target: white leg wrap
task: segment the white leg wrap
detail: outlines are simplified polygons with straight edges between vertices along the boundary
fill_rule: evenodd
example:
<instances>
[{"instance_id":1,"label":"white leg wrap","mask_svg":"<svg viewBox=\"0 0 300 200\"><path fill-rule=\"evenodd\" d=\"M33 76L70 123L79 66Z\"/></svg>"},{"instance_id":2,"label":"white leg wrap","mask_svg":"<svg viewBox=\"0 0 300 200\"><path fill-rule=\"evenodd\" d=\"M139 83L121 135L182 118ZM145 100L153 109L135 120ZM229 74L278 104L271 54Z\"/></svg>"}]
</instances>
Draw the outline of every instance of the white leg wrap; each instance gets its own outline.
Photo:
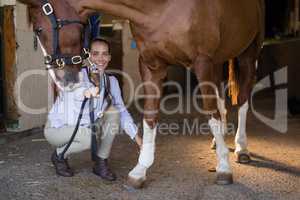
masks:
<instances>
[{"instance_id":1,"label":"white leg wrap","mask_svg":"<svg viewBox=\"0 0 300 200\"><path fill-rule=\"evenodd\" d=\"M130 171L129 176L137 179L146 177L146 170L152 165L154 161L155 145L155 141L157 129L157 125L155 128L151 129L148 125L144 119L143 124L143 132L144 130L143 138L143 142L141 150L138 161L138 163L134 169Z\"/></svg>"},{"instance_id":2,"label":"white leg wrap","mask_svg":"<svg viewBox=\"0 0 300 200\"><path fill-rule=\"evenodd\" d=\"M137 179L135 180L141 179L145 180L146 178L146 174L147 168L143 166L138 163L129 173L129 176L132 178Z\"/></svg>"},{"instance_id":3,"label":"white leg wrap","mask_svg":"<svg viewBox=\"0 0 300 200\"><path fill-rule=\"evenodd\" d=\"M216 150L218 162L216 169L217 172L229 173L233 173L231 171L231 168L229 162L229 151L224 141L223 129L222 122L219 120L215 120L217 119L213 118L209 120L209 124L212 132L214 136L216 143Z\"/></svg>"},{"instance_id":4,"label":"white leg wrap","mask_svg":"<svg viewBox=\"0 0 300 200\"><path fill-rule=\"evenodd\" d=\"M247 112L249 107L248 102L248 101L239 108L238 117L238 127L235 138L235 144L236 148L235 149L235 153L241 153L239 152L248 153L247 146L246 126Z\"/></svg>"},{"instance_id":5,"label":"white leg wrap","mask_svg":"<svg viewBox=\"0 0 300 200\"><path fill-rule=\"evenodd\" d=\"M221 117L222 127L222 129L225 131L222 131L222 132L224 136L227 132L227 112L225 104L225 100L219 97L218 90L216 90L217 98L217 106ZM214 148L216 144L215 138L213 138L212 142L211 147Z\"/></svg>"},{"instance_id":6,"label":"white leg wrap","mask_svg":"<svg viewBox=\"0 0 300 200\"><path fill-rule=\"evenodd\" d=\"M224 132L223 130L224 136L227 132L227 112L225 104L225 100L218 97L217 102L218 109L220 113L221 117L221 120L223 128Z\"/></svg>"}]
</instances>

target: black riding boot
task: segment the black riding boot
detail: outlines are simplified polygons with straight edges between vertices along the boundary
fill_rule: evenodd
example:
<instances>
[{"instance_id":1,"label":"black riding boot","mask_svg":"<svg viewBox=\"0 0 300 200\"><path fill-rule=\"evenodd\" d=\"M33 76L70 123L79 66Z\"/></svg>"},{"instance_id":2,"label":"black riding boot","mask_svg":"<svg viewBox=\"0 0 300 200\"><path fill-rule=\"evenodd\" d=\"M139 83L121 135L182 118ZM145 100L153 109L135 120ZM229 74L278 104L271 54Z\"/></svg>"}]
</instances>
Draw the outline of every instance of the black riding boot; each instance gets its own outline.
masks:
<instances>
[{"instance_id":1,"label":"black riding boot","mask_svg":"<svg viewBox=\"0 0 300 200\"><path fill-rule=\"evenodd\" d=\"M64 160L59 159L58 154L57 156L56 150L52 153L51 160L54 166L55 166L56 172L58 175L66 177L70 177L74 176L74 174L70 167L69 166L67 159L62 159Z\"/></svg>"},{"instance_id":2,"label":"black riding boot","mask_svg":"<svg viewBox=\"0 0 300 200\"><path fill-rule=\"evenodd\" d=\"M95 163L93 170L93 173L97 175L106 180L111 181L115 181L116 179L116 175L112 172L111 171L108 167L108 161L107 159L103 159L99 157L97 157Z\"/></svg>"}]
</instances>

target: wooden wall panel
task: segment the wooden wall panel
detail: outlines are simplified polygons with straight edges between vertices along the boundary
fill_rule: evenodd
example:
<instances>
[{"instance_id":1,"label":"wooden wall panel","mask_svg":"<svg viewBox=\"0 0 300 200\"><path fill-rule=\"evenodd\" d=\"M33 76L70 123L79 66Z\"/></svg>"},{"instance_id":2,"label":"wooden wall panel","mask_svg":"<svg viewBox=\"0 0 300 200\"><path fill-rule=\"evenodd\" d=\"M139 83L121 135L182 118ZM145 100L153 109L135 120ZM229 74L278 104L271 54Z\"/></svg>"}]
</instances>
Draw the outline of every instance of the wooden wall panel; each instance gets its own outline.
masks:
<instances>
[{"instance_id":1,"label":"wooden wall panel","mask_svg":"<svg viewBox=\"0 0 300 200\"><path fill-rule=\"evenodd\" d=\"M4 51L4 75L5 75L4 79L5 85L4 84L5 96L5 118L9 120L17 120L19 116L14 94L14 86L16 78L16 39L15 35L14 12L14 7L12 6L5 6L3 9L3 33L4 45L3 43Z\"/></svg>"}]
</instances>

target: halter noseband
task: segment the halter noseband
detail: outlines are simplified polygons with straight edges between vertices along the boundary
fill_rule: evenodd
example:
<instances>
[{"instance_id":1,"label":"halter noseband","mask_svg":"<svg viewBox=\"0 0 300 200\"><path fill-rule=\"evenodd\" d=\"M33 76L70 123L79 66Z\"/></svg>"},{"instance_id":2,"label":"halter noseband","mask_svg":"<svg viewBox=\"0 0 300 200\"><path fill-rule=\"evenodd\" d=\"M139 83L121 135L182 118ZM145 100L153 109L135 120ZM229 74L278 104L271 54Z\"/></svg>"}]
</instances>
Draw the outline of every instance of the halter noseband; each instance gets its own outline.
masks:
<instances>
[{"instance_id":1,"label":"halter noseband","mask_svg":"<svg viewBox=\"0 0 300 200\"><path fill-rule=\"evenodd\" d=\"M52 68L57 68L62 69L66 65L73 65L82 64L85 59L89 58L90 55L88 50L90 33L90 27L85 25L84 42L83 49L81 54L79 55L65 55L60 53L59 44L59 30L63 27L67 25L74 24L79 24L84 26L84 25L81 21L77 20L68 20L58 19L55 15L54 10L52 6L48 0L41 0L42 4L41 9L42 7L42 12L48 17L52 25L52 30L53 42L52 44L53 50L52 54L48 54L44 56L44 61L47 66L52 66ZM36 35L38 36L41 31L40 27L38 30L35 30Z\"/></svg>"}]
</instances>

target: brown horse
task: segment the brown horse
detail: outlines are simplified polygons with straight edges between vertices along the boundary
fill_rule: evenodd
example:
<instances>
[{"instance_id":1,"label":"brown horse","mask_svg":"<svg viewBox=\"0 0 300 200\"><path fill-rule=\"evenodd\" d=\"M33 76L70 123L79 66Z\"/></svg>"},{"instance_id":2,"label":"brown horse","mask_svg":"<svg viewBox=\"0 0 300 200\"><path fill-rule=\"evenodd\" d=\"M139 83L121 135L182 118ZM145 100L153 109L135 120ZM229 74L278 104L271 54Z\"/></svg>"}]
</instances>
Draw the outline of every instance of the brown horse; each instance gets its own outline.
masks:
<instances>
[{"instance_id":1,"label":"brown horse","mask_svg":"<svg viewBox=\"0 0 300 200\"><path fill-rule=\"evenodd\" d=\"M26 4L28 7L28 13L29 19L33 26L33 29L36 33L39 39L45 58L45 63L49 72L52 72L53 76L52 78L56 81L58 86L62 86L62 88L69 89L75 86L79 81L78 71L80 71L82 62L85 59L82 51L82 34L85 26L82 24L78 15L73 7L65 0L56 1L54 0L19 0L19 2Z\"/></svg>"},{"instance_id":2,"label":"brown horse","mask_svg":"<svg viewBox=\"0 0 300 200\"><path fill-rule=\"evenodd\" d=\"M188 1L178 0L80 0L52 1L58 17L72 19L79 19L67 2L71 4L79 12L81 17L85 18L94 10L99 10L114 15L129 19L131 23L131 29L140 52L140 70L143 81L152 84L145 84L144 88L145 94L153 97L144 99L144 126L143 145L137 166L129 173L129 182L136 187L140 187L146 179L146 170L152 165L154 160L155 142L159 105L161 94L162 83L166 75L167 65L177 64L192 68L196 74L199 81L212 83L217 87L212 87L211 84L201 84L202 96L209 95L214 95L218 98L203 98L203 108L211 113L209 123L215 139L217 150L216 150L218 162L217 167L217 184L227 184L232 183L232 173L228 158L228 151L223 136L226 111L224 101L220 95L219 89L222 78L222 64L232 58L237 58L239 65L239 77L238 81L239 89L238 103L241 107L239 113L239 127L237 131L236 145L236 153L247 157L245 125L249 97L255 74L255 65L262 43L264 32L264 5L263 0L242 1L236 0L192 0ZM77 24L72 24L69 29L61 29L60 42L61 52L71 54L79 54L81 47L80 33L82 33L82 27ZM46 30L52 30L48 19L41 14L39 1L35 0L21 1L30 5L34 28L41 26ZM71 80L75 83L78 79L75 73L79 71L79 66L72 68L66 65L64 77L57 74L61 80ZM42 32L40 37L47 51L51 52L52 37L48 31Z\"/></svg>"},{"instance_id":3,"label":"brown horse","mask_svg":"<svg viewBox=\"0 0 300 200\"><path fill-rule=\"evenodd\" d=\"M264 36L264 0L250 0L246 1L234 0L157 0L81 0L73 4L81 16L85 18L91 10L98 10L130 20L132 32L137 44L140 55L139 61L142 80L153 84L145 84L144 91L147 96L151 94L152 98L146 98L144 104L144 127L143 145L137 166L129 174L129 182L139 188L146 179L146 170L153 164L157 122L162 83L167 74L166 70L168 65L172 64L185 66L193 69L199 81L213 83L218 89L222 78L222 64L229 59L236 58L239 64L239 76L238 82L239 88L238 103L241 107L239 111L239 127L237 131L236 146L236 154L245 156L246 162L249 158L246 146L246 135L245 131L246 115L248 107L248 101L255 75L255 63L259 54ZM232 173L228 158L228 149L223 139L224 129L222 122L226 112L224 101L219 94L219 90L203 83L201 87L202 95L216 95L217 99L203 98L204 109L210 111L218 110L220 112L211 112L209 124L216 143L216 150L218 162L216 167L218 184L228 184L232 182ZM153 98L154 94L158 98Z\"/></svg>"}]
</instances>

